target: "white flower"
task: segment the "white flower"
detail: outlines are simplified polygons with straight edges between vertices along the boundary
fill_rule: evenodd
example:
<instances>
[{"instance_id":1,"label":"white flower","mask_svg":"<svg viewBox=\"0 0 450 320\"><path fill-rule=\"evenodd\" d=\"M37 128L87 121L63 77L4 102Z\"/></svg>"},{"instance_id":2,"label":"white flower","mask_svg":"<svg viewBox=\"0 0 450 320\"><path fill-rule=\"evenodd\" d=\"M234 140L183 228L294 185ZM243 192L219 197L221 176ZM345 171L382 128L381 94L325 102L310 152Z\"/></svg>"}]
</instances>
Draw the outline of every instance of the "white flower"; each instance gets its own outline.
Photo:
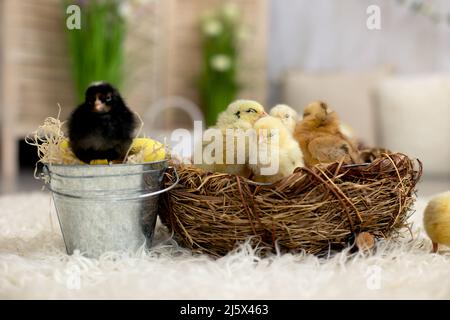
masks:
<instances>
[{"instance_id":1,"label":"white flower","mask_svg":"<svg viewBox=\"0 0 450 320\"><path fill-rule=\"evenodd\" d=\"M228 56L224 54L219 54L212 56L210 62L212 68L217 71L222 72L227 71L231 66L232 62L229 56Z\"/></svg>"},{"instance_id":2,"label":"white flower","mask_svg":"<svg viewBox=\"0 0 450 320\"><path fill-rule=\"evenodd\" d=\"M133 18L139 11L143 7L153 2L155 0L121 0L119 6L119 14L122 18L127 19Z\"/></svg>"},{"instance_id":3,"label":"white flower","mask_svg":"<svg viewBox=\"0 0 450 320\"><path fill-rule=\"evenodd\" d=\"M219 35L222 32L223 28L221 22L215 19L209 19L205 21L203 25L203 32L208 36L215 36Z\"/></svg>"},{"instance_id":4,"label":"white flower","mask_svg":"<svg viewBox=\"0 0 450 320\"><path fill-rule=\"evenodd\" d=\"M249 29L245 27L243 27L238 30L237 37L240 41L244 41L248 40L251 36L251 33Z\"/></svg>"},{"instance_id":5,"label":"white flower","mask_svg":"<svg viewBox=\"0 0 450 320\"><path fill-rule=\"evenodd\" d=\"M149 3L154 2L151 0L134 0L135 2L138 6L150 4Z\"/></svg>"},{"instance_id":6,"label":"white flower","mask_svg":"<svg viewBox=\"0 0 450 320\"><path fill-rule=\"evenodd\" d=\"M131 17L133 11L131 3L128 1L124 1L120 3L119 8L119 14L121 17L126 19L127 18Z\"/></svg>"},{"instance_id":7,"label":"white flower","mask_svg":"<svg viewBox=\"0 0 450 320\"><path fill-rule=\"evenodd\" d=\"M236 21L239 16L239 10L238 6L234 3L228 2L223 7L223 15L228 19L232 21Z\"/></svg>"}]
</instances>

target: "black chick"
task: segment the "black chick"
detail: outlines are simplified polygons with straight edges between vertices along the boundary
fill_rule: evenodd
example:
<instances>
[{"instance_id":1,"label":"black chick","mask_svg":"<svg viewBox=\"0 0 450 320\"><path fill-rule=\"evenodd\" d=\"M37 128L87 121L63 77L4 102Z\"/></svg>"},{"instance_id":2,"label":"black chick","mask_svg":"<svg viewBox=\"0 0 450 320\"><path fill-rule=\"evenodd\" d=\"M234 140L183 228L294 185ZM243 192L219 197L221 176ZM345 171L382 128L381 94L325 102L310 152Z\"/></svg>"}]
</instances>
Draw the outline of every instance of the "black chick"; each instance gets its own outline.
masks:
<instances>
[{"instance_id":1,"label":"black chick","mask_svg":"<svg viewBox=\"0 0 450 320\"><path fill-rule=\"evenodd\" d=\"M68 122L70 146L76 156L82 161L89 164L91 160L100 159L106 159L109 161L119 161L123 160L132 142L133 137L133 133L137 125L136 119L134 115L126 105L119 93L110 83L101 82L93 84L87 88L85 95L85 102L76 108L70 117Z\"/></svg>"}]
</instances>

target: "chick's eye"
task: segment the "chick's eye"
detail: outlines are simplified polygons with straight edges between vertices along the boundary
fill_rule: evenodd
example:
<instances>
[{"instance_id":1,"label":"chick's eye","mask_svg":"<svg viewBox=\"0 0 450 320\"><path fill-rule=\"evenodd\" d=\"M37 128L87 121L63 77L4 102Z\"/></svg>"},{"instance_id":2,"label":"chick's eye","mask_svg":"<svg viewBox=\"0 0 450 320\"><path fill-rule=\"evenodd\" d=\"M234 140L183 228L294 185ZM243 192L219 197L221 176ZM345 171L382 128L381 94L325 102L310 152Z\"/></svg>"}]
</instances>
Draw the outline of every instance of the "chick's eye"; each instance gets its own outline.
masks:
<instances>
[{"instance_id":1,"label":"chick's eye","mask_svg":"<svg viewBox=\"0 0 450 320\"><path fill-rule=\"evenodd\" d=\"M110 102L112 100L112 96L108 95L106 98L106 102Z\"/></svg>"},{"instance_id":2,"label":"chick's eye","mask_svg":"<svg viewBox=\"0 0 450 320\"><path fill-rule=\"evenodd\" d=\"M308 112L304 113L304 115L305 117L311 115L309 114L311 113Z\"/></svg>"},{"instance_id":3,"label":"chick's eye","mask_svg":"<svg viewBox=\"0 0 450 320\"><path fill-rule=\"evenodd\" d=\"M247 113L257 113L257 111L253 108L251 108L247 110Z\"/></svg>"},{"instance_id":4,"label":"chick's eye","mask_svg":"<svg viewBox=\"0 0 450 320\"><path fill-rule=\"evenodd\" d=\"M285 118L289 118L290 116L289 115L285 115Z\"/></svg>"}]
</instances>

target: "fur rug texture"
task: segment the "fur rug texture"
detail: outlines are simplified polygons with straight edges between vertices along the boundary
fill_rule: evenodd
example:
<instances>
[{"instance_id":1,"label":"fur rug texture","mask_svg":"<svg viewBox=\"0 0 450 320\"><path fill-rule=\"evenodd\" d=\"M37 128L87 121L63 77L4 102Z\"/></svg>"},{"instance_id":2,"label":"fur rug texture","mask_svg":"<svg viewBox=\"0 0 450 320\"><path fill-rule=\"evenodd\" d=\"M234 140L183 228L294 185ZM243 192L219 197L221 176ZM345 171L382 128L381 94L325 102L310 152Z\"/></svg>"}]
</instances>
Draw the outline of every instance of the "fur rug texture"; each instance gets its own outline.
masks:
<instances>
[{"instance_id":1,"label":"fur rug texture","mask_svg":"<svg viewBox=\"0 0 450 320\"><path fill-rule=\"evenodd\" d=\"M49 193L36 193L0 196L0 298L5 299L450 299L450 254L444 246L439 254L431 254L431 244L422 229L422 214L428 199L418 199L414 216L413 239L408 231L401 240L379 242L374 252L369 254L357 253L351 254L348 250L323 258L302 254L291 254L275 255L263 259L256 257L254 249L246 245L220 259L212 259L203 255L194 255L179 246L158 226L154 248L149 251L144 250L131 254L106 253L98 259L89 259L77 253L70 256L66 253L54 207Z\"/></svg>"}]
</instances>

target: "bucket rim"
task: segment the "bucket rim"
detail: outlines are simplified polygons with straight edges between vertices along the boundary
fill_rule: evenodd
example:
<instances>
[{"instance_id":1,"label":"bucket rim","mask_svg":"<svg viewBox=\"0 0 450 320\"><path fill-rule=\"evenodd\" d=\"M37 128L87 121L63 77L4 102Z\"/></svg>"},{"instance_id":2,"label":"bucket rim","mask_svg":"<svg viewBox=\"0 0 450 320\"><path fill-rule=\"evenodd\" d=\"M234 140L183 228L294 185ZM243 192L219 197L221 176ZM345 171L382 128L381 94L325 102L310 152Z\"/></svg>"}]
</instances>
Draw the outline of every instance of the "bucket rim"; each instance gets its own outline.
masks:
<instances>
[{"instance_id":1,"label":"bucket rim","mask_svg":"<svg viewBox=\"0 0 450 320\"><path fill-rule=\"evenodd\" d=\"M82 168L86 168L86 166L102 168L113 167L119 167L136 166L160 164L166 163L170 160L166 159L165 159L163 160L154 161L150 162L146 162L129 164L125 163L113 164L101 164L97 165L97 164L93 165L87 164L71 164L73 165L67 164L59 164L43 163L44 166L51 167L49 166L56 167L61 167Z\"/></svg>"},{"instance_id":2,"label":"bucket rim","mask_svg":"<svg viewBox=\"0 0 450 320\"><path fill-rule=\"evenodd\" d=\"M178 185L180 178L178 173L175 167L167 167L169 168L173 168L176 177L176 181L166 188L148 192L133 196L123 197L110 197L100 196L102 197L97 196L91 197L93 196L85 196L69 194L58 190L54 190L51 185L46 187L53 194L53 198L55 199L55 195L75 199L85 200L104 201L123 201L138 200L151 197L156 196L169 191ZM92 190L95 191L97 190Z\"/></svg>"}]
</instances>

